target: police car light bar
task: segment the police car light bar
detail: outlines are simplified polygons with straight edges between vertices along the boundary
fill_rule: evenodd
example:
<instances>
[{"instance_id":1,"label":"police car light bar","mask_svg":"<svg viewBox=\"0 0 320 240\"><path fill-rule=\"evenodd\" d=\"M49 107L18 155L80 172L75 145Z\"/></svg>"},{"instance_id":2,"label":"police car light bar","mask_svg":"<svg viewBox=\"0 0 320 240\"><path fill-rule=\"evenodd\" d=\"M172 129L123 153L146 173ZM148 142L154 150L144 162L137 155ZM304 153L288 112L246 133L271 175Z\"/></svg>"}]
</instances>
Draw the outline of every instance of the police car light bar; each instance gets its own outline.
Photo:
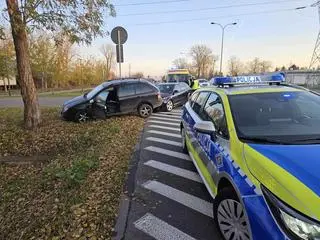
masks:
<instances>
[{"instance_id":1,"label":"police car light bar","mask_svg":"<svg viewBox=\"0 0 320 240\"><path fill-rule=\"evenodd\" d=\"M214 78L213 84L216 85L220 86L225 85L230 85L228 86L243 84L264 84L268 83L272 84L273 83L277 83L279 84L285 82L285 74L283 73L278 73L277 74L261 75L251 76L247 76L227 77L218 77Z\"/></svg>"}]
</instances>

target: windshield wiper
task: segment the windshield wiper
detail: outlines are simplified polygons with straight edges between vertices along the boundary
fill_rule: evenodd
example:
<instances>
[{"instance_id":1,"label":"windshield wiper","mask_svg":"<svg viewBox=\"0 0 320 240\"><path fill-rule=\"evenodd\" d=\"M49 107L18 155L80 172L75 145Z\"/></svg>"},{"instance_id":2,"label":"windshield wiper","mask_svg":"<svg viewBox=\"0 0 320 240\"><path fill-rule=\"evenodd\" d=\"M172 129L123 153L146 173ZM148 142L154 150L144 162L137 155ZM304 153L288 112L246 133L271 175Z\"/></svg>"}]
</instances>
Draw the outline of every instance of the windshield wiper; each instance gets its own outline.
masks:
<instances>
[{"instance_id":1,"label":"windshield wiper","mask_svg":"<svg viewBox=\"0 0 320 240\"><path fill-rule=\"evenodd\" d=\"M305 142L303 143L308 142L313 142L320 143L320 137L313 137L315 138L311 138L299 139L293 140L293 142L297 143L301 142Z\"/></svg>"},{"instance_id":2,"label":"windshield wiper","mask_svg":"<svg viewBox=\"0 0 320 240\"><path fill-rule=\"evenodd\" d=\"M290 144L290 142L287 142L274 139L269 138L253 137L241 137L238 139L245 141L247 141L253 143L271 144Z\"/></svg>"}]
</instances>

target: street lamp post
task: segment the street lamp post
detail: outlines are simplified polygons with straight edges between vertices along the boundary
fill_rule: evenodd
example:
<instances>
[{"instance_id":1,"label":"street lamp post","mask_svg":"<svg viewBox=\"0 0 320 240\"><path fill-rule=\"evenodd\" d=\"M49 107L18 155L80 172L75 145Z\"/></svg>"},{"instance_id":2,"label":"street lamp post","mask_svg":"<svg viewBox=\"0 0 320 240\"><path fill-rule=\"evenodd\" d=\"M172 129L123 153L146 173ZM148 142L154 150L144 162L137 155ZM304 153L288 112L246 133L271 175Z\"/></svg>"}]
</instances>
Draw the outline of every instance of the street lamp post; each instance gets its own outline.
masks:
<instances>
[{"instance_id":1,"label":"street lamp post","mask_svg":"<svg viewBox=\"0 0 320 240\"><path fill-rule=\"evenodd\" d=\"M222 69L223 57L224 41L224 34L226 27L233 25L234 25L238 24L235 22L224 25L220 24L221 23L211 22L212 25L217 25L221 27L222 33L221 51L220 60L220 74L222 74Z\"/></svg>"}]
</instances>

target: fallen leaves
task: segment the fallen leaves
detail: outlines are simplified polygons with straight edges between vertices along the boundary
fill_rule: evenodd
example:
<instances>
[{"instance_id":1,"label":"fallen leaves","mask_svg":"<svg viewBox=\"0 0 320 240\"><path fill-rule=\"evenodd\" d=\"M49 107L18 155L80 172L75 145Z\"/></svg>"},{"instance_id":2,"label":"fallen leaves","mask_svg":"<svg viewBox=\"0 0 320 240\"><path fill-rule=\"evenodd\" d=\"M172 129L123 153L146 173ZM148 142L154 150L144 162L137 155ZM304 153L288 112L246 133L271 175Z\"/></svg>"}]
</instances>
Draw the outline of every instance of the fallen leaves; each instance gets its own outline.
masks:
<instances>
[{"instance_id":1,"label":"fallen leaves","mask_svg":"<svg viewBox=\"0 0 320 240\"><path fill-rule=\"evenodd\" d=\"M0 156L21 156L48 155L48 161L37 165L0 165L0 239L110 239L112 234L120 196L129 161L139 134L143 126L143 119L132 116L123 116L81 125L62 121L58 118L57 109L47 109L42 111L43 123L40 129L36 132L32 132L22 129L20 121L22 114L19 110L13 109L0 110Z\"/></svg>"}]
</instances>

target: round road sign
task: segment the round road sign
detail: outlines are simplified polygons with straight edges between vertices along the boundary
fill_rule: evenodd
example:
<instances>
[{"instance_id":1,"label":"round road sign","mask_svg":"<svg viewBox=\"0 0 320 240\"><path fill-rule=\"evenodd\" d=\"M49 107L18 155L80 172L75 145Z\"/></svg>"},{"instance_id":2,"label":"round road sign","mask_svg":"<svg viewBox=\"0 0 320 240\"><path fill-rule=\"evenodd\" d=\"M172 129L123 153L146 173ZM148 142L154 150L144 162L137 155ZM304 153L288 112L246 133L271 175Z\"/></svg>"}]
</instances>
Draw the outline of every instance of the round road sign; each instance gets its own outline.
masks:
<instances>
[{"instance_id":1,"label":"round road sign","mask_svg":"<svg viewBox=\"0 0 320 240\"><path fill-rule=\"evenodd\" d=\"M123 28L124 27L119 26L113 29L111 33L111 37L112 41L116 44L123 44L127 41L128 35L127 31Z\"/></svg>"}]
</instances>

